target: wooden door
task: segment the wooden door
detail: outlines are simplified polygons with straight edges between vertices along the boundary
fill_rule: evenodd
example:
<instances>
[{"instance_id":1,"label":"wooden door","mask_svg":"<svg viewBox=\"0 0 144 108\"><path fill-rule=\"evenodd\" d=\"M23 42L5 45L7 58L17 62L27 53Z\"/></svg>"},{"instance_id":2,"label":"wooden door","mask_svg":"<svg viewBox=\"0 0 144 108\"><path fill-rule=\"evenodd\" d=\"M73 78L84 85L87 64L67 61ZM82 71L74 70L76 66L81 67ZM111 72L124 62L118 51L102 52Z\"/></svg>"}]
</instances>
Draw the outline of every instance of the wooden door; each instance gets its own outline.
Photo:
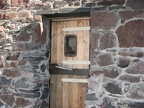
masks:
<instances>
[{"instance_id":1,"label":"wooden door","mask_svg":"<svg viewBox=\"0 0 144 108\"><path fill-rule=\"evenodd\" d=\"M52 21L52 26L51 47L51 65L54 65L57 69L54 75L51 71L50 86L50 108L84 108L85 99L87 92L87 81L88 75L83 75L83 71L81 70L89 69L89 63L90 65L89 58L89 20L87 19L79 19L75 20L62 20ZM76 70L80 71L81 75L73 74L72 73ZM65 71L65 74L61 74L59 73L60 71L58 70ZM68 71L71 71L71 75L68 74Z\"/></svg>"}]
</instances>

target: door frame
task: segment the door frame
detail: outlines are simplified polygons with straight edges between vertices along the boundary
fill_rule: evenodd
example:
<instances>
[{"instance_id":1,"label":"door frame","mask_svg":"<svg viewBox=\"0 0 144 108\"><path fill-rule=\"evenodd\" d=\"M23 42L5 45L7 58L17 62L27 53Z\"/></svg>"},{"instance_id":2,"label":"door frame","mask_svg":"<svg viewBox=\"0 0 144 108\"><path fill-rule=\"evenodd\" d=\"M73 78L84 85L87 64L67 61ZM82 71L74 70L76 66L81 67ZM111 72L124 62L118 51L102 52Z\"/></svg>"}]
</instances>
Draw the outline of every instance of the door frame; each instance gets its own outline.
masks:
<instances>
[{"instance_id":1,"label":"door frame","mask_svg":"<svg viewBox=\"0 0 144 108\"><path fill-rule=\"evenodd\" d=\"M90 66L89 64L89 69L73 69L73 71L68 70L64 70L66 71L60 69L54 68L54 65L51 65L50 62L51 56L50 58L51 46L51 33L52 25L52 21L56 21L56 20L58 21L74 19L89 19L90 22L90 12L83 12L81 13L73 13L57 14L50 14L42 15L43 25L44 31L46 32L47 40L46 40L49 45L48 48L49 46L48 55L46 56L49 56L49 70L50 74L58 74L54 71L59 71L59 74L68 75L74 75L72 74L79 75L86 75L90 76ZM90 53L91 49L89 46L89 61L90 59ZM50 108L50 95L49 97L49 108ZM91 38L91 37L89 34L89 42Z\"/></svg>"}]
</instances>

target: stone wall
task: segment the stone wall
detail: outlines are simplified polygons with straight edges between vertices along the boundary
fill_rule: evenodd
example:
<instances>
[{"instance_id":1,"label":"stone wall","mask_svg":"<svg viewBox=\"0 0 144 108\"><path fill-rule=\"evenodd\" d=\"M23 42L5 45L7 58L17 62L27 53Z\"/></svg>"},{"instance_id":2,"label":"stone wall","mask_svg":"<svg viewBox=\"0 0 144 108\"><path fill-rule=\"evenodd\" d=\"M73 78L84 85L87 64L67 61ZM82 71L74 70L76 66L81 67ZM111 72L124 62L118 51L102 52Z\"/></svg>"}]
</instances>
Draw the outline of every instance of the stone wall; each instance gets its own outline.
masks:
<instances>
[{"instance_id":1,"label":"stone wall","mask_svg":"<svg viewBox=\"0 0 144 108\"><path fill-rule=\"evenodd\" d=\"M40 14L71 13L91 11L91 46L90 50L91 68L91 76L89 79L89 88L86 103L86 108L122 108L126 107L131 108L139 108L143 107L143 95L144 89L143 84L144 74L144 64L143 57L144 51L143 46L143 38L144 32L143 28L144 22L144 0L1 0L0 3L0 108L17 108L21 107L28 108L48 108L49 105L48 100L49 91L48 87L49 77L48 67L49 63L49 50L50 52L49 43L49 26L50 24L47 18L43 17L44 25L41 18Z\"/></svg>"},{"instance_id":2,"label":"stone wall","mask_svg":"<svg viewBox=\"0 0 144 108\"><path fill-rule=\"evenodd\" d=\"M102 11L100 12L96 11L92 11L91 18L91 57L90 55L91 62L91 77L89 78L89 82L88 86L89 88L86 103L86 108L144 108L144 43L144 9L142 9L141 4L142 0L138 0L139 4L134 4L137 0L130 0L134 3L127 2L127 5L133 7L130 9L120 9L113 11Z\"/></svg>"},{"instance_id":3,"label":"stone wall","mask_svg":"<svg viewBox=\"0 0 144 108\"><path fill-rule=\"evenodd\" d=\"M49 56L49 40L48 35L49 35L46 31L47 28L43 28L42 20L41 16L35 14L33 8L33 3L28 0L1 0L0 3L0 108L48 108L49 104L48 100L49 94L49 74L48 70ZM49 25L49 22L46 22L47 25Z\"/></svg>"}]
</instances>

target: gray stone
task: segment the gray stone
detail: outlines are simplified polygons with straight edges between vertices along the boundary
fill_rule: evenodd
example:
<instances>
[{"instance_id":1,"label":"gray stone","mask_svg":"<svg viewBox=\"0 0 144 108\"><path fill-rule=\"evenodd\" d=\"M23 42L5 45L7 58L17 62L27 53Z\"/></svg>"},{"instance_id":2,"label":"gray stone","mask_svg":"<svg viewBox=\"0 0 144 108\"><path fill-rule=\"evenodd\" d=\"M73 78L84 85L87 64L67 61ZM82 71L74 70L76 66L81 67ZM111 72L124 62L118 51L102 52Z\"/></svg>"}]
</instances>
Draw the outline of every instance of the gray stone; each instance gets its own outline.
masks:
<instances>
[{"instance_id":1,"label":"gray stone","mask_svg":"<svg viewBox=\"0 0 144 108\"><path fill-rule=\"evenodd\" d=\"M53 5L54 8L59 8L64 6L68 3L65 1L55 1Z\"/></svg>"},{"instance_id":2,"label":"gray stone","mask_svg":"<svg viewBox=\"0 0 144 108\"><path fill-rule=\"evenodd\" d=\"M41 71L44 72L45 72L46 68L46 66L47 65L43 64L41 66Z\"/></svg>"},{"instance_id":3,"label":"gray stone","mask_svg":"<svg viewBox=\"0 0 144 108\"><path fill-rule=\"evenodd\" d=\"M94 29L101 29L108 30L113 28L116 27L118 20L118 16L113 12L99 12L93 11L91 15L91 28Z\"/></svg>"},{"instance_id":4,"label":"gray stone","mask_svg":"<svg viewBox=\"0 0 144 108\"><path fill-rule=\"evenodd\" d=\"M46 107L50 105L48 103L46 100L42 100L42 104L41 104L40 108L48 108Z\"/></svg>"},{"instance_id":5,"label":"gray stone","mask_svg":"<svg viewBox=\"0 0 144 108\"><path fill-rule=\"evenodd\" d=\"M125 68L129 66L130 62L131 61L127 58L118 58L117 61L117 66L123 68Z\"/></svg>"},{"instance_id":6,"label":"gray stone","mask_svg":"<svg viewBox=\"0 0 144 108\"><path fill-rule=\"evenodd\" d=\"M46 89L45 87L42 91L42 94L40 98L43 99L47 99L49 94L49 90L47 86Z\"/></svg>"},{"instance_id":7,"label":"gray stone","mask_svg":"<svg viewBox=\"0 0 144 108\"><path fill-rule=\"evenodd\" d=\"M128 0L126 6L127 6L133 9L144 9L144 4L143 6L144 2L143 0Z\"/></svg>"},{"instance_id":8,"label":"gray stone","mask_svg":"<svg viewBox=\"0 0 144 108\"><path fill-rule=\"evenodd\" d=\"M108 98L106 96L103 100L103 103L100 105L98 106L101 108L117 108L115 107L110 103L113 101Z\"/></svg>"},{"instance_id":9,"label":"gray stone","mask_svg":"<svg viewBox=\"0 0 144 108\"><path fill-rule=\"evenodd\" d=\"M28 88L29 86L30 85L26 83L27 81L27 79L26 78L22 78L18 80L17 80L15 84L15 87L18 88Z\"/></svg>"},{"instance_id":10,"label":"gray stone","mask_svg":"<svg viewBox=\"0 0 144 108\"><path fill-rule=\"evenodd\" d=\"M124 25L117 28L119 29L116 30L116 34L117 33L120 46L121 47L127 47L125 48L134 47L144 47L144 36L143 38L144 32L144 20L132 20L128 22Z\"/></svg>"},{"instance_id":11,"label":"gray stone","mask_svg":"<svg viewBox=\"0 0 144 108\"><path fill-rule=\"evenodd\" d=\"M20 93L14 93L12 94L19 97L28 98L36 98L40 97L40 92L37 92L37 94L32 94Z\"/></svg>"},{"instance_id":12,"label":"gray stone","mask_svg":"<svg viewBox=\"0 0 144 108\"><path fill-rule=\"evenodd\" d=\"M131 108L144 108L144 103L140 102L136 102L134 103L130 103L128 106Z\"/></svg>"},{"instance_id":13,"label":"gray stone","mask_svg":"<svg viewBox=\"0 0 144 108\"><path fill-rule=\"evenodd\" d=\"M6 77L2 76L0 76L0 85L10 85L11 81L11 79L7 79Z\"/></svg>"},{"instance_id":14,"label":"gray stone","mask_svg":"<svg viewBox=\"0 0 144 108\"><path fill-rule=\"evenodd\" d=\"M95 93L91 93L93 94L87 94L86 99L87 100L92 101L99 100L95 97Z\"/></svg>"},{"instance_id":15,"label":"gray stone","mask_svg":"<svg viewBox=\"0 0 144 108\"><path fill-rule=\"evenodd\" d=\"M103 51L103 49L116 47L116 37L111 33L107 33L103 35L102 35L100 39L100 49L102 49Z\"/></svg>"},{"instance_id":16,"label":"gray stone","mask_svg":"<svg viewBox=\"0 0 144 108\"><path fill-rule=\"evenodd\" d=\"M117 94L122 94L122 90L121 89L117 84L109 83L105 86L106 91L110 92L108 93Z\"/></svg>"},{"instance_id":17,"label":"gray stone","mask_svg":"<svg viewBox=\"0 0 144 108\"><path fill-rule=\"evenodd\" d=\"M100 54L102 55L98 55L97 58L97 63L101 66L105 66L114 64L113 59L112 61L112 56L109 54Z\"/></svg>"},{"instance_id":18,"label":"gray stone","mask_svg":"<svg viewBox=\"0 0 144 108\"><path fill-rule=\"evenodd\" d=\"M129 75L122 75L122 77L121 75L119 79L123 81L127 81L133 83L138 83L140 81L140 77L133 76Z\"/></svg>"},{"instance_id":19,"label":"gray stone","mask_svg":"<svg viewBox=\"0 0 144 108\"><path fill-rule=\"evenodd\" d=\"M126 69L126 72L130 74L144 74L144 62L137 62L135 63Z\"/></svg>"},{"instance_id":20,"label":"gray stone","mask_svg":"<svg viewBox=\"0 0 144 108\"><path fill-rule=\"evenodd\" d=\"M91 75L98 75L102 74L107 77L112 78L116 78L119 74L118 70L119 71L117 68L113 67L111 67L107 68L99 69L91 71Z\"/></svg>"}]
</instances>

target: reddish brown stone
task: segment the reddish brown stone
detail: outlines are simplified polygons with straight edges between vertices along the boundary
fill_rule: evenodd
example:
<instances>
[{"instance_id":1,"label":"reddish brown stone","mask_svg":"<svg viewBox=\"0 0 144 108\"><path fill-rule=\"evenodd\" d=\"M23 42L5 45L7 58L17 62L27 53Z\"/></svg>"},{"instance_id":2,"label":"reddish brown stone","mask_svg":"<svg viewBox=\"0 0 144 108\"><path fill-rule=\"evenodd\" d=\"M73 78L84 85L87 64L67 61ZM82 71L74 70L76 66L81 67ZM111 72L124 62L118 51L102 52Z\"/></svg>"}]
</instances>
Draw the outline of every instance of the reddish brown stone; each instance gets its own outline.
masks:
<instances>
[{"instance_id":1,"label":"reddish brown stone","mask_svg":"<svg viewBox=\"0 0 144 108\"><path fill-rule=\"evenodd\" d=\"M33 104L27 100L26 100L22 98L17 98L15 104L16 102L16 106L19 107L25 107L31 104Z\"/></svg>"},{"instance_id":2,"label":"reddish brown stone","mask_svg":"<svg viewBox=\"0 0 144 108\"><path fill-rule=\"evenodd\" d=\"M16 36L16 40L19 41L26 41L30 40L30 36L26 31L22 31Z\"/></svg>"},{"instance_id":3,"label":"reddish brown stone","mask_svg":"<svg viewBox=\"0 0 144 108\"><path fill-rule=\"evenodd\" d=\"M6 33L0 33L0 38L4 38L9 35Z\"/></svg>"},{"instance_id":4,"label":"reddish brown stone","mask_svg":"<svg viewBox=\"0 0 144 108\"><path fill-rule=\"evenodd\" d=\"M4 69L3 73L1 74L6 76L9 77L17 77L21 75L18 69Z\"/></svg>"},{"instance_id":5,"label":"reddish brown stone","mask_svg":"<svg viewBox=\"0 0 144 108\"><path fill-rule=\"evenodd\" d=\"M129 50L127 49L129 48L120 48L118 54L122 56L129 56L130 54Z\"/></svg>"},{"instance_id":6,"label":"reddish brown stone","mask_svg":"<svg viewBox=\"0 0 144 108\"><path fill-rule=\"evenodd\" d=\"M30 1L31 0L23 0L23 2L28 4Z\"/></svg>"},{"instance_id":7,"label":"reddish brown stone","mask_svg":"<svg viewBox=\"0 0 144 108\"><path fill-rule=\"evenodd\" d=\"M12 106L15 100L15 98L11 95L5 95L1 93L0 94L0 98L8 105Z\"/></svg>"},{"instance_id":8,"label":"reddish brown stone","mask_svg":"<svg viewBox=\"0 0 144 108\"><path fill-rule=\"evenodd\" d=\"M122 94L122 92L121 88L117 85L112 83L108 83L105 87L106 91L110 92L108 93L117 94Z\"/></svg>"},{"instance_id":9,"label":"reddish brown stone","mask_svg":"<svg viewBox=\"0 0 144 108\"><path fill-rule=\"evenodd\" d=\"M40 108L47 108L49 106L48 102L47 102L44 100L43 100Z\"/></svg>"},{"instance_id":10,"label":"reddish brown stone","mask_svg":"<svg viewBox=\"0 0 144 108\"><path fill-rule=\"evenodd\" d=\"M139 59L135 59L131 62L140 62L140 60Z\"/></svg>"},{"instance_id":11,"label":"reddish brown stone","mask_svg":"<svg viewBox=\"0 0 144 108\"><path fill-rule=\"evenodd\" d=\"M118 39L120 44L120 47L144 47L144 20L135 20L127 22L124 26L120 26L116 31L117 35L118 35Z\"/></svg>"},{"instance_id":12,"label":"reddish brown stone","mask_svg":"<svg viewBox=\"0 0 144 108\"><path fill-rule=\"evenodd\" d=\"M109 65L114 64L114 63L110 54L102 54L98 56L97 59L97 63L101 66L105 66Z\"/></svg>"},{"instance_id":13,"label":"reddish brown stone","mask_svg":"<svg viewBox=\"0 0 144 108\"><path fill-rule=\"evenodd\" d=\"M37 21L42 22L42 16L40 15L34 15L34 20Z\"/></svg>"},{"instance_id":14,"label":"reddish brown stone","mask_svg":"<svg viewBox=\"0 0 144 108\"><path fill-rule=\"evenodd\" d=\"M144 84L142 83L140 84L136 84L131 87L133 88L131 88L126 96L129 98L134 99L144 99L144 95L143 97L144 91Z\"/></svg>"},{"instance_id":15,"label":"reddish brown stone","mask_svg":"<svg viewBox=\"0 0 144 108\"><path fill-rule=\"evenodd\" d=\"M3 68L5 65L4 58L1 54L0 56L0 68Z\"/></svg>"},{"instance_id":16,"label":"reddish brown stone","mask_svg":"<svg viewBox=\"0 0 144 108\"><path fill-rule=\"evenodd\" d=\"M6 38L6 42L8 43L12 43L13 42L13 38Z\"/></svg>"},{"instance_id":17,"label":"reddish brown stone","mask_svg":"<svg viewBox=\"0 0 144 108\"><path fill-rule=\"evenodd\" d=\"M143 57L144 53L140 51L134 51L136 52L132 51L134 52L131 51L129 55L129 56L134 57L138 57L139 58Z\"/></svg>"},{"instance_id":18,"label":"reddish brown stone","mask_svg":"<svg viewBox=\"0 0 144 108\"><path fill-rule=\"evenodd\" d=\"M123 11L119 12L119 14L122 20L126 20L134 18L143 18L144 12L144 10L136 10L132 11Z\"/></svg>"},{"instance_id":19,"label":"reddish brown stone","mask_svg":"<svg viewBox=\"0 0 144 108\"><path fill-rule=\"evenodd\" d=\"M126 6L127 6L133 9L144 9L144 1L142 0L128 0L126 4Z\"/></svg>"},{"instance_id":20,"label":"reddish brown stone","mask_svg":"<svg viewBox=\"0 0 144 108\"><path fill-rule=\"evenodd\" d=\"M130 83L135 83L140 81L140 77L137 77L129 75L123 75L118 79L125 81L132 82Z\"/></svg>"},{"instance_id":21,"label":"reddish brown stone","mask_svg":"<svg viewBox=\"0 0 144 108\"><path fill-rule=\"evenodd\" d=\"M90 47L93 51L94 50L98 48L98 39L100 38L100 34L93 33L89 34L91 35L90 42Z\"/></svg>"},{"instance_id":22,"label":"reddish brown stone","mask_svg":"<svg viewBox=\"0 0 144 108\"><path fill-rule=\"evenodd\" d=\"M116 38L112 35L114 34L108 33L106 35L105 33L102 37L101 35L100 42L100 49L102 49L102 50L107 48L111 48L116 46Z\"/></svg>"},{"instance_id":23,"label":"reddish brown stone","mask_svg":"<svg viewBox=\"0 0 144 108\"><path fill-rule=\"evenodd\" d=\"M0 26L0 32L3 32L4 31L4 27L2 26Z\"/></svg>"},{"instance_id":24,"label":"reddish brown stone","mask_svg":"<svg viewBox=\"0 0 144 108\"><path fill-rule=\"evenodd\" d=\"M139 57L140 58L144 56L144 53L142 52L136 52L135 56L136 55L135 57Z\"/></svg>"},{"instance_id":25,"label":"reddish brown stone","mask_svg":"<svg viewBox=\"0 0 144 108\"><path fill-rule=\"evenodd\" d=\"M17 17L17 13L15 12L5 12L5 16L4 14L5 17L3 18L8 19L13 19Z\"/></svg>"},{"instance_id":26,"label":"reddish brown stone","mask_svg":"<svg viewBox=\"0 0 144 108\"><path fill-rule=\"evenodd\" d=\"M22 60L20 61L19 61L18 65L25 65L27 62L28 61Z\"/></svg>"},{"instance_id":27,"label":"reddish brown stone","mask_svg":"<svg viewBox=\"0 0 144 108\"><path fill-rule=\"evenodd\" d=\"M17 67L17 63L15 62L11 62L10 65L12 67Z\"/></svg>"},{"instance_id":28,"label":"reddish brown stone","mask_svg":"<svg viewBox=\"0 0 144 108\"><path fill-rule=\"evenodd\" d=\"M99 70L91 71L91 75L95 75L93 74L98 75L103 74L105 76L111 78L115 78L119 75L118 70L118 69L111 67L107 68L105 68L101 70Z\"/></svg>"},{"instance_id":29,"label":"reddish brown stone","mask_svg":"<svg viewBox=\"0 0 144 108\"><path fill-rule=\"evenodd\" d=\"M130 60L127 58L118 58L117 61L117 66L123 68L128 67L130 63Z\"/></svg>"},{"instance_id":30,"label":"reddish brown stone","mask_svg":"<svg viewBox=\"0 0 144 108\"><path fill-rule=\"evenodd\" d=\"M33 23L23 28L24 32L25 31L30 35L32 35L32 44L36 44L41 45L45 43L46 41L46 30L44 33L43 29L42 24L38 23ZM22 46L20 47L26 47L26 45Z\"/></svg>"},{"instance_id":31,"label":"reddish brown stone","mask_svg":"<svg viewBox=\"0 0 144 108\"><path fill-rule=\"evenodd\" d=\"M5 64L4 62L0 62L0 68L2 68L6 65Z\"/></svg>"},{"instance_id":32,"label":"reddish brown stone","mask_svg":"<svg viewBox=\"0 0 144 108\"><path fill-rule=\"evenodd\" d=\"M13 50L18 51L29 50L38 49L40 45L39 46L31 43L17 43L13 45Z\"/></svg>"},{"instance_id":33,"label":"reddish brown stone","mask_svg":"<svg viewBox=\"0 0 144 108\"><path fill-rule=\"evenodd\" d=\"M103 0L99 2L98 1L98 5L100 5L109 6L113 4L118 4L116 5L120 4L124 4L125 2L125 0Z\"/></svg>"},{"instance_id":34,"label":"reddish brown stone","mask_svg":"<svg viewBox=\"0 0 144 108\"><path fill-rule=\"evenodd\" d=\"M22 6L23 4L23 0L12 0L11 3L12 1L12 6Z\"/></svg>"},{"instance_id":35,"label":"reddish brown stone","mask_svg":"<svg viewBox=\"0 0 144 108\"><path fill-rule=\"evenodd\" d=\"M111 101L110 99L106 97L103 99L103 103L99 105L97 105L101 108L117 108L115 107L111 104L112 99ZM95 106L94 108L96 108Z\"/></svg>"},{"instance_id":36,"label":"reddish brown stone","mask_svg":"<svg viewBox=\"0 0 144 108\"><path fill-rule=\"evenodd\" d=\"M44 44L46 41L46 31L43 31L43 28L41 24L37 24L33 29L34 29L32 36L32 41L33 43Z\"/></svg>"},{"instance_id":37,"label":"reddish brown stone","mask_svg":"<svg viewBox=\"0 0 144 108\"><path fill-rule=\"evenodd\" d=\"M129 93L131 94L126 96L129 98L134 99L144 99L144 98L137 93L138 92L132 92L134 93Z\"/></svg>"},{"instance_id":38,"label":"reddish brown stone","mask_svg":"<svg viewBox=\"0 0 144 108\"><path fill-rule=\"evenodd\" d=\"M117 17L116 13L112 12L99 12L93 11L91 17L91 25L92 29L105 29L105 30L114 28L115 27L116 27L118 20L118 15Z\"/></svg>"},{"instance_id":39,"label":"reddish brown stone","mask_svg":"<svg viewBox=\"0 0 144 108\"><path fill-rule=\"evenodd\" d=\"M0 9L1 9L6 5L6 1L5 0L1 0L0 3Z\"/></svg>"},{"instance_id":40,"label":"reddish brown stone","mask_svg":"<svg viewBox=\"0 0 144 108\"><path fill-rule=\"evenodd\" d=\"M80 2L78 2L80 1L76 2L75 1L74 6L80 6Z\"/></svg>"},{"instance_id":41,"label":"reddish brown stone","mask_svg":"<svg viewBox=\"0 0 144 108\"><path fill-rule=\"evenodd\" d=\"M144 74L144 62L139 62L134 64L125 70L127 71L125 72L132 74Z\"/></svg>"},{"instance_id":42,"label":"reddish brown stone","mask_svg":"<svg viewBox=\"0 0 144 108\"><path fill-rule=\"evenodd\" d=\"M3 20L4 18L4 13L0 13L0 20Z\"/></svg>"},{"instance_id":43,"label":"reddish brown stone","mask_svg":"<svg viewBox=\"0 0 144 108\"><path fill-rule=\"evenodd\" d=\"M21 17L28 17L32 14L31 13L30 11L20 11L19 13L18 11L18 16Z\"/></svg>"},{"instance_id":44,"label":"reddish brown stone","mask_svg":"<svg viewBox=\"0 0 144 108\"><path fill-rule=\"evenodd\" d=\"M91 3L86 3L86 7L92 7L96 6L96 3L90 2Z\"/></svg>"},{"instance_id":45,"label":"reddish brown stone","mask_svg":"<svg viewBox=\"0 0 144 108\"><path fill-rule=\"evenodd\" d=\"M19 54L21 53L9 53L6 58L6 60L18 60Z\"/></svg>"}]
</instances>

